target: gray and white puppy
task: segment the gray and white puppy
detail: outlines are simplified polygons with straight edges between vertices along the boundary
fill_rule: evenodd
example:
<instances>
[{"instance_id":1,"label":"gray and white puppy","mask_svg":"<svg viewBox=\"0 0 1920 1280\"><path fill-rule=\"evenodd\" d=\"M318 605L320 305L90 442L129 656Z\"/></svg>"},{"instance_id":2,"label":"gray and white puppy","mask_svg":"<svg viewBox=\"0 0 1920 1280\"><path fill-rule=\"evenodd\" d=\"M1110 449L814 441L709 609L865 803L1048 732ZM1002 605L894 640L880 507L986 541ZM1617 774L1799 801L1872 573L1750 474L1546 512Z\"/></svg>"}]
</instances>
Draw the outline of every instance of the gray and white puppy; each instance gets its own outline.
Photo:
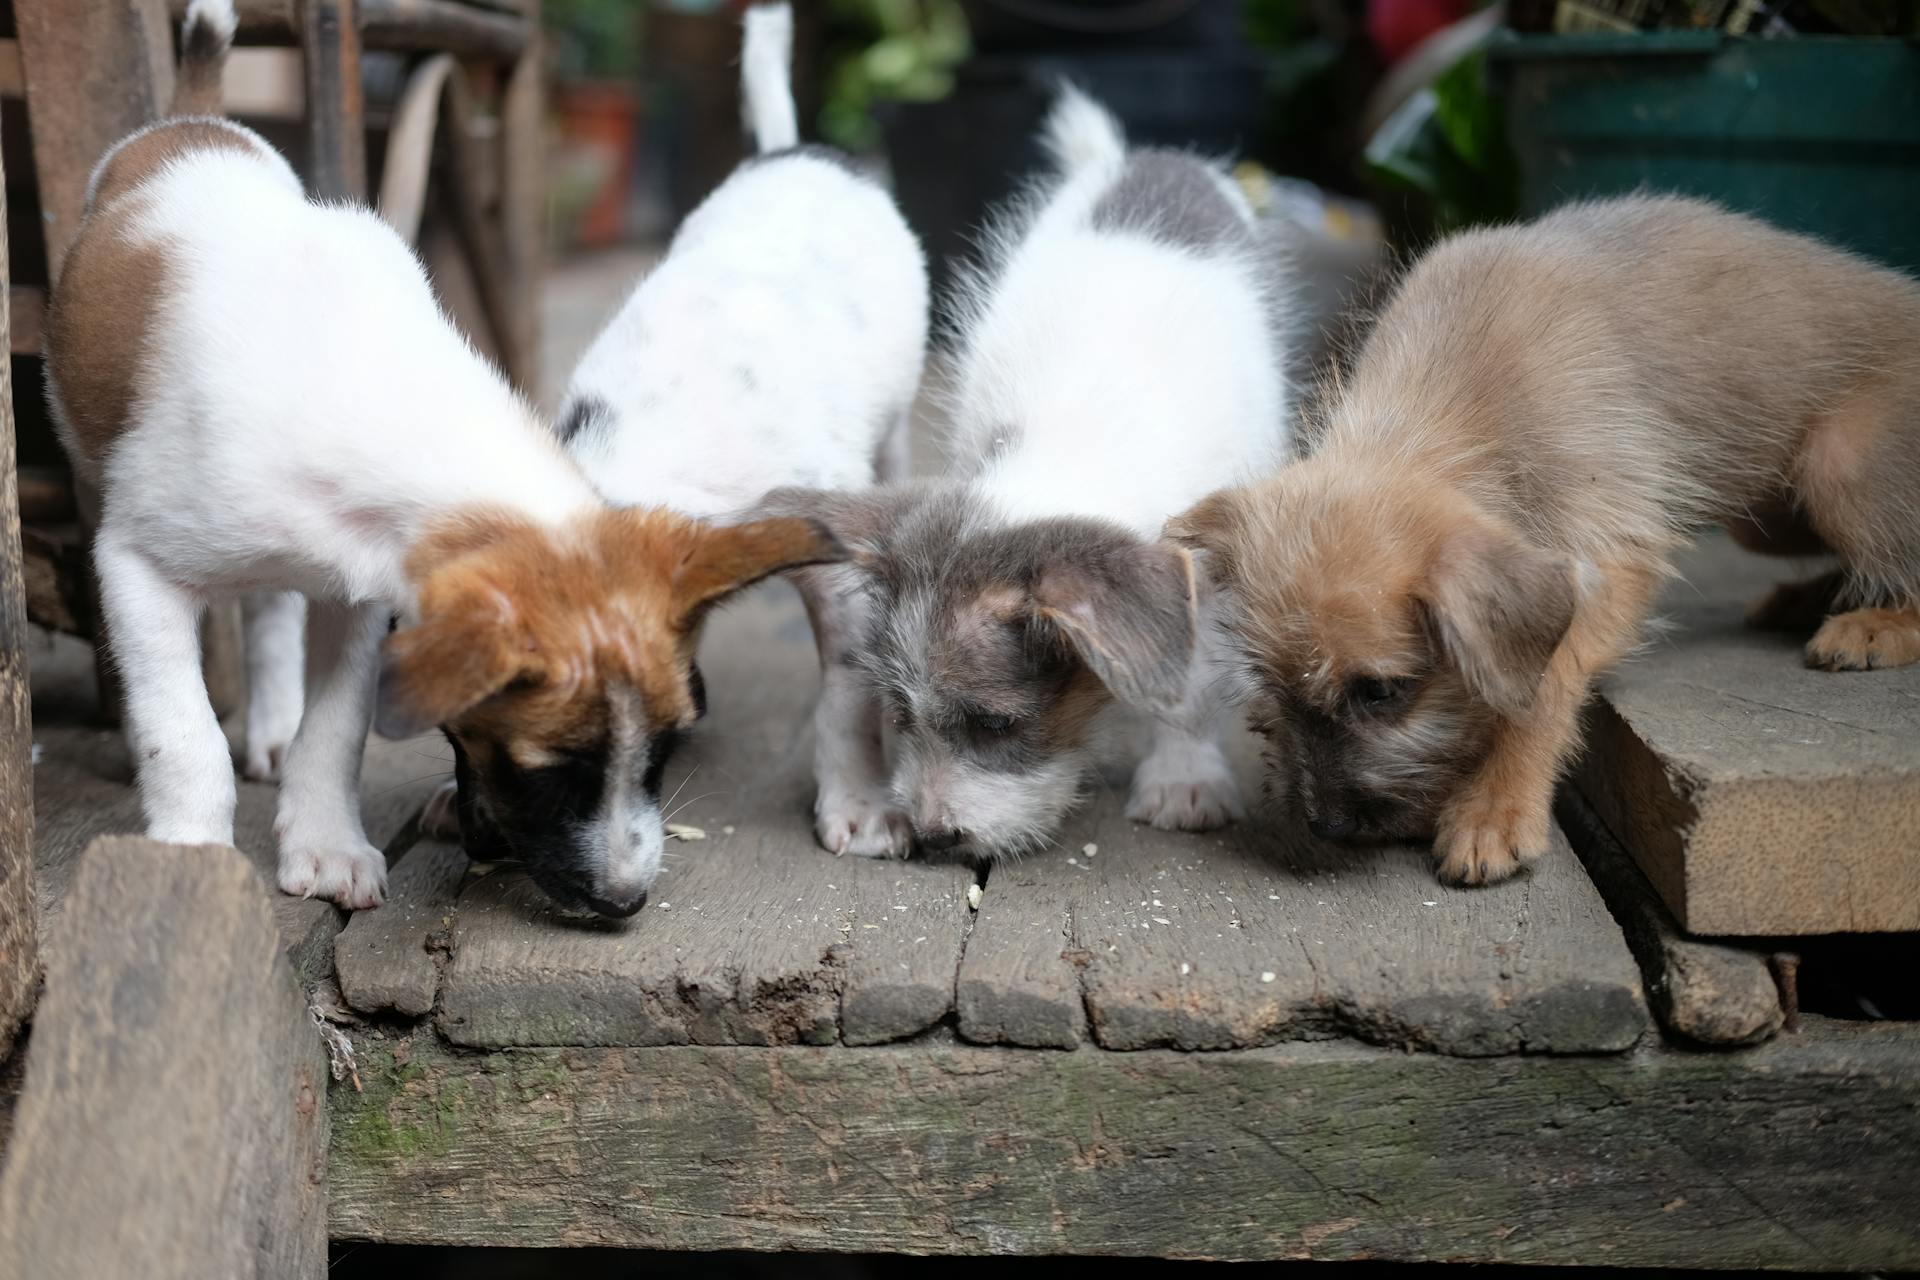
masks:
<instances>
[{"instance_id":1,"label":"gray and white puppy","mask_svg":"<svg viewBox=\"0 0 1920 1280\"><path fill-rule=\"evenodd\" d=\"M1257 474L1288 457L1284 273L1240 192L1219 168L1179 152L1128 149L1115 119L1077 91L1064 92L1043 132L1058 171L996 228L988 264L966 291L957 321L952 462L944 479L857 495L785 490L769 495L762 513L816 516L854 551L877 610L861 661L892 708L897 756L892 787L922 846L990 858L1042 846L1080 797L1094 757L1095 721L1116 702L1155 714L1152 747L1133 775L1128 816L1163 828L1212 829L1243 811L1218 738L1227 720L1206 651L1208 601L1187 551L1159 540L1166 520L1233 477Z\"/></svg>"}]
</instances>

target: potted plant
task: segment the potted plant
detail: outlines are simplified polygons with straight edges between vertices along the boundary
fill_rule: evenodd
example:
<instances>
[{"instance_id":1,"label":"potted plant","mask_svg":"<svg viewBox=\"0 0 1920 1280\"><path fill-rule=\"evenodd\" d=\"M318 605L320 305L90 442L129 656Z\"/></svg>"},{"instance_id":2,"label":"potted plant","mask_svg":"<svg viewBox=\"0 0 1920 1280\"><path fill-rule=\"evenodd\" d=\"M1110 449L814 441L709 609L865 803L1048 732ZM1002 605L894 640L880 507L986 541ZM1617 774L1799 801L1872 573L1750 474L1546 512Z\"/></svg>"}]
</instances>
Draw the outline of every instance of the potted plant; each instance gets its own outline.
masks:
<instances>
[{"instance_id":1,"label":"potted plant","mask_svg":"<svg viewBox=\"0 0 1920 1280\"><path fill-rule=\"evenodd\" d=\"M641 76L643 6L632 0L545 0L542 13L550 47L553 84L551 102L560 142L552 181L553 223L558 240L571 247L600 247L623 239L629 228L636 159L646 102Z\"/></svg>"}]
</instances>

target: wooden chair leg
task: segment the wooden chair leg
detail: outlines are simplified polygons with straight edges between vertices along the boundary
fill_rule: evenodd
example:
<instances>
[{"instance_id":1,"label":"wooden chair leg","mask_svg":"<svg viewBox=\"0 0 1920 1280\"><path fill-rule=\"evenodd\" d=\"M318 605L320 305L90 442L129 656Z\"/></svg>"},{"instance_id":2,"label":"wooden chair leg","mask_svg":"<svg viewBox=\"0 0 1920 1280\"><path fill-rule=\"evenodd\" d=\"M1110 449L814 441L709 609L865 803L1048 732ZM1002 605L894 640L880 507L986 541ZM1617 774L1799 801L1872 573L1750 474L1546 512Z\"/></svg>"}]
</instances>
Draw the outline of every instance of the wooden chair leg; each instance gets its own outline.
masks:
<instances>
[{"instance_id":1,"label":"wooden chair leg","mask_svg":"<svg viewBox=\"0 0 1920 1280\"><path fill-rule=\"evenodd\" d=\"M313 194L322 198L364 201L367 196L363 85L361 75L357 0L299 0L299 19L304 63L310 155L310 183Z\"/></svg>"},{"instance_id":2,"label":"wooden chair leg","mask_svg":"<svg viewBox=\"0 0 1920 1280\"><path fill-rule=\"evenodd\" d=\"M545 250L545 98L543 41L537 34L514 67L507 85L502 115L504 158L500 208L509 297L517 304L508 308L509 326L502 339L505 369L512 381L537 401L544 399L539 301ZM537 33L537 6L532 13Z\"/></svg>"},{"instance_id":3,"label":"wooden chair leg","mask_svg":"<svg viewBox=\"0 0 1920 1280\"><path fill-rule=\"evenodd\" d=\"M0 361L0 1056L4 1056L32 1004L38 979L37 912L34 885L33 784L31 765L32 727L25 639L25 609L20 522L17 497L15 433L10 362ZM0 227L0 350L5 349L10 319L7 306L8 259L4 225ZM4 167L0 164L0 195L5 189Z\"/></svg>"}]
</instances>

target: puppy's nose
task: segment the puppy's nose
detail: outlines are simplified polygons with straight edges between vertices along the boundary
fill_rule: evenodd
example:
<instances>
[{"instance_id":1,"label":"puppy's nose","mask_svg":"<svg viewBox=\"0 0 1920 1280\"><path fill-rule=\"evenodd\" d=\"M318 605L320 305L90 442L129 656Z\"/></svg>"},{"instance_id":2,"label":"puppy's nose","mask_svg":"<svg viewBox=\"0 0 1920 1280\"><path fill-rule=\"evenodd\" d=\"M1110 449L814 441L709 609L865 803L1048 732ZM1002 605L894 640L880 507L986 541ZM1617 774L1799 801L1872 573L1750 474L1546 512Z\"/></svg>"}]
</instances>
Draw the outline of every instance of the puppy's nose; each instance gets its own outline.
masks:
<instances>
[{"instance_id":1,"label":"puppy's nose","mask_svg":"<svg viewBox=\"0 0 1920 1280\"><path fill-rule=\"evenodd\" d=\"M609 918L627 918L644 908L648 900L648 892L644 889L632 894L624 894L614 897L603 897L596 894L588 895L587 900L590 907L599 915Z\"/></svg>"},{"instance_id":2,"label":"puppy's nose","mask_svg":"<svg viewBox=\"0 0 1920 1280\"><path fill-rule=\"evenodd\" d=\"M917 833L919 842L923 848L933 851L945 851L953 849L963 843L967 834L958 828L938 828Z\"/></svg>"},{"instance_id":3,"label":"puppy's nose","mask_svg":"<svg viewBox=\"0 0 1920 1280\"><path fill-rule=\"evenodd\" d=\"M1338 812L1338 813L1310 815L1308 822L1309 830L1317 837L1330 840L1342 840L1351 837L1358 829L1358 820L1351 812Z\"/></svg>"}]
</instances>

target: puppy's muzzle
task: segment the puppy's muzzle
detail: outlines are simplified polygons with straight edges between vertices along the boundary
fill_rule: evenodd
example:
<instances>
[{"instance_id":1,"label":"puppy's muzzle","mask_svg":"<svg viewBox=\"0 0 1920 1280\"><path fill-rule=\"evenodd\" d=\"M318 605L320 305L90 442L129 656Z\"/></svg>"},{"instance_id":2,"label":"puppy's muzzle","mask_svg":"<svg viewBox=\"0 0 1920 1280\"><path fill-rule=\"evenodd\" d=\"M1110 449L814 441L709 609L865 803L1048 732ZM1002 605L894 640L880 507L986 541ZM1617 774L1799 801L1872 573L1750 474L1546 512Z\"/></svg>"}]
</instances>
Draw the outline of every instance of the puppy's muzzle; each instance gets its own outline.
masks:
<instances>
[{"instance_id":1,"label":"puppy's muzzle","mask_svg":"<svg viewBox=\"0 0 1920 1280\"><path fill-rule=\"evenodd\" d=\"M1318 838L1339 841L1351 839L1358 833L1361 824L1354 813L1344 812L1309 814L1308 826L1311 833Z\"/></svg>"},{"instance_id":2,"label":"puppy's muzzle","mask_svg":"<svg viewBox=\"0 0 1920 1280\"><path fill-rule=\"evenodd\" d=\"M592 910L603 917L612 918L626 918L635 914L647 904L649 895L645 889L634 895L616 898L609 898L596 895L588 895L587 901Z\"/></svg>"},{"instance_id":3,"label":"puppy's muzzle","mask_svg":"<svg viewBox=\"0 0 1920 1280\"><path fill-rule=\"evenodd\" d=\"M964 844L967 838L967 833L957 828L942 828L916 832L917 841L923 849L938 852L950 851Z\"/></svg>"}]
</instances>

